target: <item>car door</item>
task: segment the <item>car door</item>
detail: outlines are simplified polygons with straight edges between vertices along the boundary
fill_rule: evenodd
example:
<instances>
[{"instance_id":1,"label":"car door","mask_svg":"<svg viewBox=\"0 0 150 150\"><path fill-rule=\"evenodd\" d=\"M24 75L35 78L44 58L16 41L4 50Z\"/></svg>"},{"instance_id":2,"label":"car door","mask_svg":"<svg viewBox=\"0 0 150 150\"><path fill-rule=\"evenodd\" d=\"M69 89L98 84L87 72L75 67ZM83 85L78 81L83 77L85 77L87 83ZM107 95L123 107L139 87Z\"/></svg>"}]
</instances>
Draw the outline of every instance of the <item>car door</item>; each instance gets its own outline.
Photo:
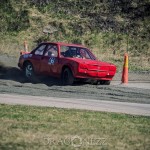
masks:
<instances>
[{"instance_id":1,"label":"car door","mask_svg":"<svg viewBox=\"0 0 150 150\"><path fill-rule=\"evenodd\" d=\"M58 48L56 44L50 44L52 43L48 44L47 45L47 46L43 56L41 59L41 63L40 70L41 73L47 75L55 76L57 75L57 71L58 57Z\"/></svg>"},{"instance_id":2,"label":"car door","mask_svg":"<svg viewBox=\"0 0 150 150\"><path fill-rule=\"evenodd\" d=\"M33 50L31 54L32 54L31 58L30 59L33 65L34 69L34 70L38 75L40 73L41 59L43 56L46 46L46 44L42 43L44 44L40 44L35 50Z\"/></svg>"}]
</instances>

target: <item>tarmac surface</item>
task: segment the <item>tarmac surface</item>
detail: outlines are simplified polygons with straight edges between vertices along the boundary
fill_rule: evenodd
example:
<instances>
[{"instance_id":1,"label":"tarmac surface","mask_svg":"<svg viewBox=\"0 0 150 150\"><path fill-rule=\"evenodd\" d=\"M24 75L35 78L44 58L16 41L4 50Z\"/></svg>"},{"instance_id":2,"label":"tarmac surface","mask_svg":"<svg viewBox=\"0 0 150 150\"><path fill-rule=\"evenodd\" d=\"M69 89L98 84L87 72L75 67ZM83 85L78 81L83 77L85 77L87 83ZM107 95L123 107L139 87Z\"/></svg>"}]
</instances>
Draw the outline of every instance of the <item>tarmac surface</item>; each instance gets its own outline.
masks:
<instances>
[{"instance_id":1,"label":"tarmac surface","mask_svg":"<svg viewBox=\"0 0 150 150\"><path fill-rule=\"evenodd\" d=\"M67 98L63 98L36 96L19 95L9 94L0 94L0 102L1 104L24 105L38 106L53 107L63 108L78 109L88 110L97 111L112 112L129 114L134 115L150 116L150 104L129 103L127 102L120 102L106 101L90 99L85 99Z\"/></svg>"}]
</instances>

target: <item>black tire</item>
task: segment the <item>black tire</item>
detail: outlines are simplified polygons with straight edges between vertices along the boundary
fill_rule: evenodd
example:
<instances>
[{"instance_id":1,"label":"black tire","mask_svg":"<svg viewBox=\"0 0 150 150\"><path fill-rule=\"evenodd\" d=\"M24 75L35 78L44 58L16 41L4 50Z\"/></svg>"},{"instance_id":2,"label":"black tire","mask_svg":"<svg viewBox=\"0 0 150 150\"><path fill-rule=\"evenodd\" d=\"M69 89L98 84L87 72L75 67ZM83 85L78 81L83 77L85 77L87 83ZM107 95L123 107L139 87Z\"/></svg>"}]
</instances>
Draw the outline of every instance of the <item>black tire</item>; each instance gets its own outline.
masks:
<instances>
[{"instance_id":1,"label":"black tire","mask_svg":"<svg viewBox=\"0 0 150 150\"><path fill-rule=\"evenodd\" d=\"M90 84L91 83L93 85L97 85L98 84L98 80L91 80Z\"/></svg>"},{"instance_id":2,"label":"black tire","mask_svg":"<svg viewBox=\"0 0 150 150\"><path fill-rule=\"evenodd\" d=\"M69 68L65 68L62 73L62 78L61 78L63 86L64 85L72 85L74 81L74 78L72 72Z\"/></svg>"},{"instance_id":3,"label":"black tire","mask_svg":"<svg viewBox=\"0 0 150 150\"><path fill-rule=\"evenodd\" d=\"M25 63L25 64L23 69L24 75L28 81L34 82L35 81L35 77L34 70L32 63L29 62Z\"/></svg>"},{"instance_id":4,"label":"black tire","mask_svg":"<svg viewBox=\"0 0 150 150\"><path fill-rule=\"evenodd\" d=\"M110 81L108 80L103 80L99 81L100 83L100 85L110 85Z\"/></svg>"}]
</instances>

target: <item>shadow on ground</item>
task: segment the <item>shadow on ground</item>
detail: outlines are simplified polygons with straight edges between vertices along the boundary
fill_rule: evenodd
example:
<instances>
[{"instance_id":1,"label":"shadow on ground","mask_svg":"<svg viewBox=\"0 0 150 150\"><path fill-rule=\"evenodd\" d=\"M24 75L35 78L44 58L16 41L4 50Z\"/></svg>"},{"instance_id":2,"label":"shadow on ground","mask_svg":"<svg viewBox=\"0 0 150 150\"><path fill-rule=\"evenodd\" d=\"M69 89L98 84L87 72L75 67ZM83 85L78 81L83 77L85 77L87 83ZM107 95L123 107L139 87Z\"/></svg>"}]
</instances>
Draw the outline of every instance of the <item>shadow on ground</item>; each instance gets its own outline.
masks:
<instances>
[{"instance_id":1,"label":"shadow on ground","mask_svg":"<svg viewBox=\"0 0 150 150\"><path fill-rule=\"evenodd\" d=\"M0 61L0 79L9 80L10 80L22 83L30 83L35 84L40 83L44 84L48 86L58 85L58 86L62 85L61 82L61 80L57 78L46 76L39 76L35 77L35 80L34 81L30 81L25 77L23 73L19 68L15 67L8 67L3 64ZM72 85L76 86L77 85L82 85L87 83L84 82L76 82Z\"/></svg>"},{"instance_id":2,"label":"shadow on ground","mask_svg":"<svg viewBox=\"0 0 150 150\"><path fill-rule=\"evenodd\" d=\"M28 80L24 75L23 73L19 68L15 67L8 67L1 63L0 64L0 79L9 80L11 80L22 83L26 83L30 82L34 84L34 83L38 84L36 83L41 83L45 84L49 86L56 85L60 85L60 80L56 78L50 77L46 77L44 76L40 77L36 77L36 79L32 82L33 81L28 81Z\"/></svg>"}]
</instances>

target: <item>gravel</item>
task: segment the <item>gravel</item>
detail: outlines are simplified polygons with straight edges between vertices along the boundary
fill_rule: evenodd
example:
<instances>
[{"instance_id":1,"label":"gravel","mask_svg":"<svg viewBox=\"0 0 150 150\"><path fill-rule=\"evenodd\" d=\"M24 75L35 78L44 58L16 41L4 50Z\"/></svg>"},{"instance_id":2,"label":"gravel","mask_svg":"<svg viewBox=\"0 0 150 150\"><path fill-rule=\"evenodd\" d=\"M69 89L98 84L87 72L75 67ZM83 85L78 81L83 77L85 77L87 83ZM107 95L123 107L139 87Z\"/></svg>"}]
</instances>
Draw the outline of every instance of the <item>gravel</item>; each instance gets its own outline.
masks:
<instances>
[{"instance_id":1,"label":"gravel","mask_svg":"<svg viewBox=\"0 0 150 150\"><path fill-rule=\"evenodd\" d=\"M121 77L121 73L117 73L113 80L109 86L99 85L93 85L86 83L76 83L72 86L61 86L60 81L58 79L50 77L40 77L36 83L31 83L29 82L24 78L22 73L17 66L17 63L18 59L14 57L12 57L5 55L1 55L0 58L0 93L13 93L26 95L54 97L67 98L74 98L91 99L100 100L115 101L126 102L145 103L150 104L150 77L149 73L140 73L136 72L136 73L133 72L129 74L129 84L127 85L120 84Z\"/></svg>"}]
</instances>

